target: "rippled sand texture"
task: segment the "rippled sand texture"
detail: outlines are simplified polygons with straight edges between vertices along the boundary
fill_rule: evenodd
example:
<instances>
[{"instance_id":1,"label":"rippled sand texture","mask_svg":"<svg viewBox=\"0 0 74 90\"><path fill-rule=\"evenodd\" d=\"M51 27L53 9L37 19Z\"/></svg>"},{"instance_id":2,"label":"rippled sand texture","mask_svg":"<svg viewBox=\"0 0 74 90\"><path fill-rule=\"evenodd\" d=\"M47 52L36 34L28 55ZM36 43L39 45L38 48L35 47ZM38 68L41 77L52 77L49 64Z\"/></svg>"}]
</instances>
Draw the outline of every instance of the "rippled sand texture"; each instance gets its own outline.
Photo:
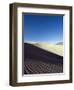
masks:
<instances>
[{"instance_id":1,"label":"rippled sand texture","mask_svg":"<svg viewBox=\"0 0 74 90\"><path fill-rule=\"evenodd\" d=\"M24 43L24 74L36 74L51 73L62 73L63 71L63 45L51 45L50 43L50 45L46 43L30 43L26 42L28 43Z\"/></svg>"}]
</instances>

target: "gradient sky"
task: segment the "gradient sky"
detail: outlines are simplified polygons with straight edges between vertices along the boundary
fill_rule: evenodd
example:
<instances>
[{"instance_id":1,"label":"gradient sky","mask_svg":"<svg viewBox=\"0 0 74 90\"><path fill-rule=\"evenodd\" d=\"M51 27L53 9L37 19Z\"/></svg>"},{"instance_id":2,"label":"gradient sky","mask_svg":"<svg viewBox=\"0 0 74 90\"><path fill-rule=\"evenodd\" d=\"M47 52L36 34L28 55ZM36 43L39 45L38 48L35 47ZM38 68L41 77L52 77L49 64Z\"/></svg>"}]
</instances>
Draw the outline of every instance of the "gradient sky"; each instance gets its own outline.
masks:
<instances>
[{"instance_id":1,"label":"gradient sky","mask_svg":"<svg viewBox=\"0 0 74 90\"><path fill-rule=\"evenodd\" d=\"M58 15L54 16L55 15L46 15L32 14L24 14L23 17L24 21L23 19L24 23L24 41L28 41L39 42L45 42L54 43L63 42L63 16L61 15L62 16Z\"/></svg>"}]
</instances>

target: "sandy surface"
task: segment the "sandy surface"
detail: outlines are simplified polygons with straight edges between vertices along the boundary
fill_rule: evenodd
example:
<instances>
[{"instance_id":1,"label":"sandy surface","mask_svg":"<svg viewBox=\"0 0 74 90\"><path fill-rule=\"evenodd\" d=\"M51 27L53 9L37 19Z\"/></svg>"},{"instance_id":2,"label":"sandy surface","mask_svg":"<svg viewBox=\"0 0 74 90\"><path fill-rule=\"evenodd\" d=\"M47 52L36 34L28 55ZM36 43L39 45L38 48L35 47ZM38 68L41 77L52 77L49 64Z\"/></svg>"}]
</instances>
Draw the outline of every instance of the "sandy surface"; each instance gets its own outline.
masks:
<instances>
[{"instance_id":1,"label":"sandy surface","mask_svg":"<svg viewBox=\"0 0 74 90\"><path fill-rule=\"evenodd\" d=\"M39 74L48 73L62 73L63 71L63 56L58 55L50 52L51 51L48 51L45 49L40 48L39 45L37 46L36 47L37 43L34 44L24 43L24 74L37 74L41 73ZM54 46L52 48L52 45L51 45L52 49L55 49L53 48Z\"/></svg>"},{"instance_id":2,"label":"sandy surface","mask_svg":"<svg viewBox=\"0 0 74 90\"><path fill-rule=\"evenodd\" d=\"M63 47L64 49L63 45L58 45L46 43L42 42L38 43L34 42L28 42L26 43L32 44L47 51L49 51L53 53L57 54L61 56L63 56Z\"/></svg>"},{"instance_id":3,"label":"sandy surface","mask_svg":"<svg viewBox=\"0 0 74 90\"><path fill-rule=\"evenodd\" d=\"M43 62L44 61L34 60L36 59L32 60L34 59L29 59L27 58L24 63L24 74L37 74L50 73L62 73L63 71L63 65L57 64L58 65L54 64L50 63L51 62L47 63Z\"/></svg>"}]
</instances>

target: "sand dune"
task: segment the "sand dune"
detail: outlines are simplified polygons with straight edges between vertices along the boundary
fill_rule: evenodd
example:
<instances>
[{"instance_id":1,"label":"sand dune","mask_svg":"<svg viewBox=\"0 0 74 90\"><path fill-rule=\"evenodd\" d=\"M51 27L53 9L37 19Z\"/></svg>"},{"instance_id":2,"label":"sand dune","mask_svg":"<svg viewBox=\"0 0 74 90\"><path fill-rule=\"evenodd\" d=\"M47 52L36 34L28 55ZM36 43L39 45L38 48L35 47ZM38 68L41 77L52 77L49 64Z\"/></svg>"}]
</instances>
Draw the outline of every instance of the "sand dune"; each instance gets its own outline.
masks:
<instances>
[{"instance_id":1,"label":"sand dune","mask_svg":"<svg viewBox=\"0 0 74 90\"><path fill-rule=\"evenodd\" d=\"M26 43L24 43L24 74L36 74L51 73L62 73L63 71L63 57L59 55L55 54L51 52L38 47L38 45L39 47L39 45L35 43L37 46L33 45L33 42L32 44Z\"/></svg>"},{"instance_id":2,"label":"sand dune","mask_svg":"<svg viewBox=\"0 0 74 90\"><path fill-rule=\"evenodd\" d=\"M63 44L58 45L60 44L57 45L55 44L51 44L44 42L38 42L40 43L34 42L28 42L26 43L32 44L47 51L49 51L53 53L57 54L61 56L63 56Z\"/></svg>"},{"instance_id":3,"label":"sand dune","mask_svg":"<svg viewBox=\"0 0 74 90\"><path fill-rule=\"evenodd\" d=\"M42 61L37 60L33 59L35 60L27 58L24 62L24 74L37 74L50 73L62 73L63 71L63 65L57 64L58 65L54 64L50 63L51 62L47 63L46 63Z\"/></svg>"}]
</instances>

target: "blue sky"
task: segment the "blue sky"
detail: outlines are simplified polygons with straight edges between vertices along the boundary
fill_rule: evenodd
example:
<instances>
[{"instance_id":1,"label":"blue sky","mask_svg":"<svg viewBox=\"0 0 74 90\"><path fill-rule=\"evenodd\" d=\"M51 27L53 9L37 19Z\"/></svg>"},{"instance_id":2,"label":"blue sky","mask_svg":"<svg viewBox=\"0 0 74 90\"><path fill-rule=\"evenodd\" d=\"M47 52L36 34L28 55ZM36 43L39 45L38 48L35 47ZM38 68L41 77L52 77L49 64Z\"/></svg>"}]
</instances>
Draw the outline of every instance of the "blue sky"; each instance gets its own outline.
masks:
<instances>
[{"instance_id":1,"label":"blue sky","mask_svg":"<svg viewBox=\"0 0 74 90\"><path fill-rule=\"evenodd\" d=\"M63 42L63 16L61 15L62 16L58 15L45 15L33 14L29 13L31 14L24 14L23 17L24 21L23 19L24 23L24 26L23 24L24 30L24 41L28 41L39 42L45 42L54 43Z\"/></svg>"}]
</instances>

